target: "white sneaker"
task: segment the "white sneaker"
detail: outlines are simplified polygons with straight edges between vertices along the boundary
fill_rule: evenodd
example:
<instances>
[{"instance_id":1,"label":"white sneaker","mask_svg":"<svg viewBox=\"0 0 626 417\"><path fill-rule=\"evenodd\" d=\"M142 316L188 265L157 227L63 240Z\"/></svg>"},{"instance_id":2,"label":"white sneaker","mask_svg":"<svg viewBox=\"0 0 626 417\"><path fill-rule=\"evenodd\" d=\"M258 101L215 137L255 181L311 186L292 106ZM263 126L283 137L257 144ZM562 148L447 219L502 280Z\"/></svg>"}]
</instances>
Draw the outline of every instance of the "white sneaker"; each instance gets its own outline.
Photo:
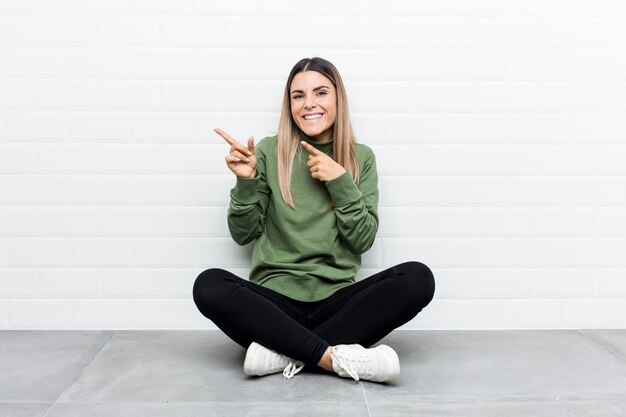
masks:
<instances>
[{"instance_id":1,"label":"white sneaker","mask_svg":"<svg viewBox=\"0 0 626 417\"><path fill-rule=\"evenodd\" d=\"M282 371L284 378L289 379L302 370L304 363L294 360L270 350L255 342L251 342L246 354L244 364L244 374L252 376L262 376L277 373Z\"/></svg>"},{"instance_id":2,"label":"white sneaker","mask_svg":"<svg viewBox=\"0 0 626 417\"><path fill-rule=\"evenodd\" d=\"M374 348L367 349L360 345L356 344L350 345L339 345L332 348L330 354L332 361L334 371L341 377L351 377L358 382L359 379L377 382L392 382L398 379L400 372L400 367L399 358L396 352L390 347L386 345L380 345Z\"/></svg>"}]
</instances>

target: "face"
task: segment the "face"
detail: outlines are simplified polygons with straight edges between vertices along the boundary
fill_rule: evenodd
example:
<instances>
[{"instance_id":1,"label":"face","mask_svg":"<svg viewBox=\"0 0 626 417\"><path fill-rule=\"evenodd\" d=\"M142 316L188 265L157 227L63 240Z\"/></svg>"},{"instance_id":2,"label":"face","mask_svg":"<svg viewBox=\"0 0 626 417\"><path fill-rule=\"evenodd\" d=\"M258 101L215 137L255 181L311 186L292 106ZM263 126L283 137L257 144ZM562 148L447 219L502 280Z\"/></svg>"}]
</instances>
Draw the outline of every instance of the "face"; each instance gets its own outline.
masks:
<instances>
[{"instance_id":1,"label":"face","mask_svg":"<svg viewBox=\"0 0 626 417\"><path fill-rule=\"evenodd\" d=\"M337 98L336 89L330 79L316 71L305 71L297 74L293 79L290 88L290 93L291 115L297 126L308 136L316 141L321 142L329 140L332 136L333 128L336 120L337 106Z\"/></svg>"}]
</instances>

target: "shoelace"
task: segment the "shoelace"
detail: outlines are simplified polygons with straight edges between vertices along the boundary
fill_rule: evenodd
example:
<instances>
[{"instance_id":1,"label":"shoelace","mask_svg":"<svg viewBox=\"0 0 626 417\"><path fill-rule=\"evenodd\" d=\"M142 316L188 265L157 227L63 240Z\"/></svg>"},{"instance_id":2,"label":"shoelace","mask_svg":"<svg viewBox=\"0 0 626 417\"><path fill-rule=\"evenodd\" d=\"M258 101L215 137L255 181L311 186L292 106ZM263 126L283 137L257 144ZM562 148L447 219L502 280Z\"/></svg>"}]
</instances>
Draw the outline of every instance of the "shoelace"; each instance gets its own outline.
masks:
<instances>
[{"instance_id":1,"label":"shoelace","mask_svg":"<svg viewBox=\"0 0 626 417\"><path fill-rule=\"evenodd\" d=\"M353 360L346 358L336 353L334 349L331 349L330 355L333 363L343 370L356 381L359 381L358 373L353 364Z\"/></svg>"},{"instance_id":2,"label":"shoelace","mask_svg":"<svg viewBox=\"0 0 626 417\"><path fill-rule=\"evenodd\" d=\"M290 360L289 361L283 372L283 375L285 379L290 379L294 376L304 368L304 363L296 361Z\"/></svg>"}]
</instances>

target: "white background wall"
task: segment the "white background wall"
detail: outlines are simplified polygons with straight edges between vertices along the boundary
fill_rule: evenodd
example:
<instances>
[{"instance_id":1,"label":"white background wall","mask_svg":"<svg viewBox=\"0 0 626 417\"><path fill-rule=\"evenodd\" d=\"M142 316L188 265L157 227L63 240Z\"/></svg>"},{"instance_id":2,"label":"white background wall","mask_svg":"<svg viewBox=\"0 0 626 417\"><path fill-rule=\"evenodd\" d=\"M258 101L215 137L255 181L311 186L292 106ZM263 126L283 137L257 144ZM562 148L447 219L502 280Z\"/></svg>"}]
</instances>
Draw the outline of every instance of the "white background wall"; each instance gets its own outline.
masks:
<instances>
[{"instance_id":1,"label":"white background wall","mask_svg":"<svg viewBox=\"0 0 626 417\"><path fill-rule=\"evenodd\" d=\"M359 141L371 146L377 153L381 187L381 229L374 248L366 254L360 278L407 259L420 260L433 268L438 285L435 301L407 328L626 328L626 2L619 0L533 0L325 1L63 0L0 0L0 329L212 328L191 300L191 287L197 274L208 267L222 267L246 276L250 248L239 248L229 237L225 220L228 193L235 180L222 161L228 147L210 129L220 126L243 140L253 134L258 140L276 130L283 84L291 67L302 57L319 55L334 62L345 78Z\"/></svg>"}]
</instances>

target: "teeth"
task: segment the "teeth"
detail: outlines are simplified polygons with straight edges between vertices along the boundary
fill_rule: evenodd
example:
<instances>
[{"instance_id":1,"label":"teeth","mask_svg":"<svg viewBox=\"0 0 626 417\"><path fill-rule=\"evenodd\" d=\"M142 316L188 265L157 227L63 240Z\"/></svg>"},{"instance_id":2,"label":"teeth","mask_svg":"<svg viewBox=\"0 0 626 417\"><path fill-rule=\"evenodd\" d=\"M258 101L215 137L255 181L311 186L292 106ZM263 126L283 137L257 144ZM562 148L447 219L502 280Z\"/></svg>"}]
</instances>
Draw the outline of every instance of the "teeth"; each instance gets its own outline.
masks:
<instances>
[{"instance_id":1,"label":"teeth","mask_svg":"<svg viewBox=\"0 0 626 417\"><path fill-rule=\"evenodd\" d=\"M305 115L304 118L306 120L317 119L322 117L322 115L320 114L315 114L311 115Z\"/></svg>"}]
</instances>

